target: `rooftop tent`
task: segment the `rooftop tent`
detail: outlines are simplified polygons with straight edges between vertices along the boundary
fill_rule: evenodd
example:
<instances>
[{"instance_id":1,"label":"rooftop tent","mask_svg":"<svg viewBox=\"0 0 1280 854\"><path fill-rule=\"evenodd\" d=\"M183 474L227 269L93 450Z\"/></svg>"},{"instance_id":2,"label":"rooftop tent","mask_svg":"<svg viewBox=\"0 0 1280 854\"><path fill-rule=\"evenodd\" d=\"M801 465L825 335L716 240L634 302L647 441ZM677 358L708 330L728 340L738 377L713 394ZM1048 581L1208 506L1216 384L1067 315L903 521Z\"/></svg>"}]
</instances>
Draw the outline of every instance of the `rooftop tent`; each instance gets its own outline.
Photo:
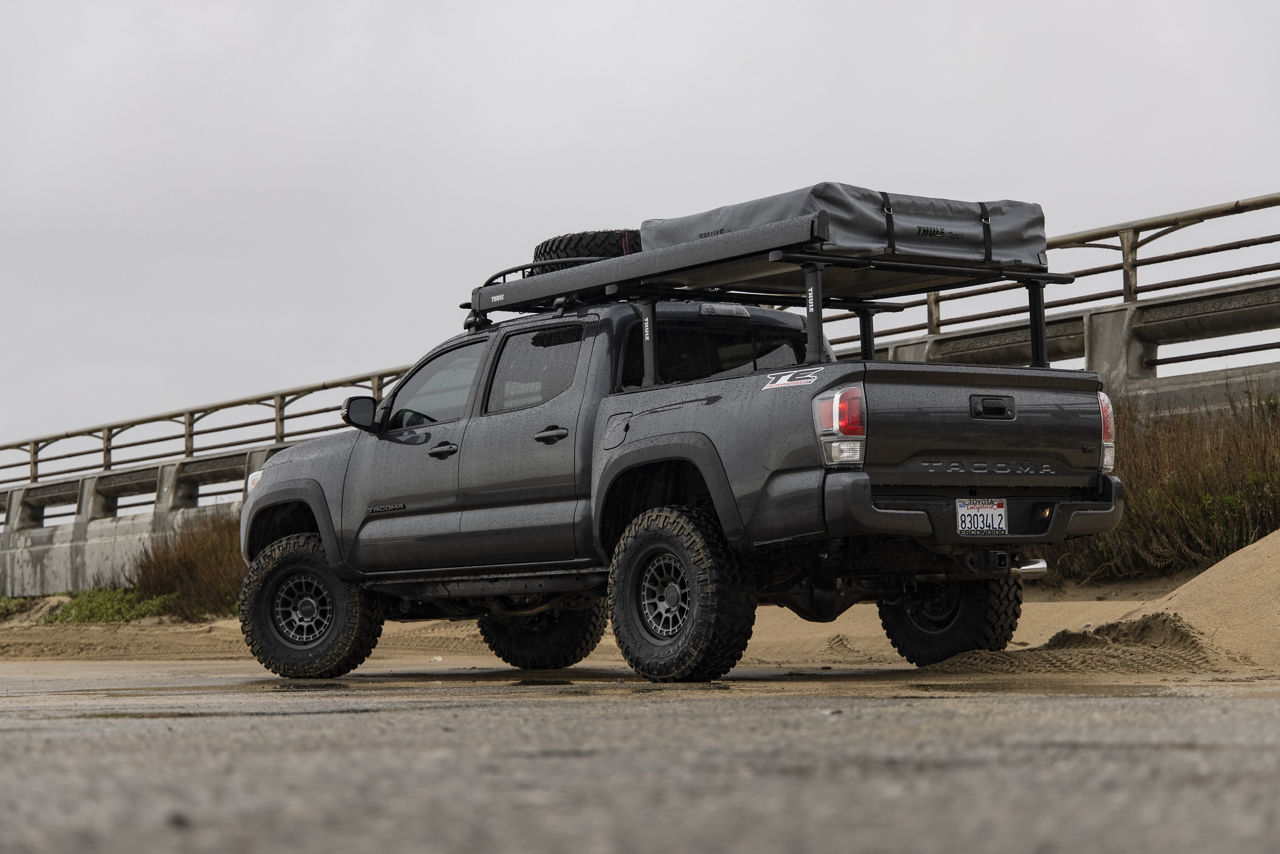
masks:
<instances>
[{"instance_id":1,"label":"rooftop tent","mask_svg":"<svg viewBox=\"0 0 1280 854\"><path fill-rule=\"evenodd\" d=\"M1041 272L1048 268L1043 214L1039 205L1014 201L967 202L880 192L845 184L828 182L679 218L646 220L641 227L642 245L646 251L678 246L800 218L813 218L821 223L821 240L810 248L837 256L973 268L978 275L992 268ZM886 268L875 272L865 269L835 273L826 281L827 293L867 299L908 290L930 289L954 282L950 278L933 276L922 284L917 276L888 275ZM800 290L799 276L783 277L791 280L789 290Z\"/></svg>"},{"instance_id":2,"label":"rooftop tent","mask_svg":"<svg viewBox=\"0 0 1280 854\"><path fill-rule=\"evenodd\" d=\"M1011 201L967 202L884 193L843 184L823 184L679 218L646 220L641 227L641 252L601 260L581 258L579 265L526 278L509 279L532 265L503 270L474 291L468 325L484 323L488 310L545 311L571 300L582 302L616 299L730 300L806 307L810 320L810 361L821 358L821 310L825 307L856 311L862 319L864 354L870 351L872 313L899 307L874 300L1004 280L1016 280L1027 285L1035 364L1045 364L1043 285L1070 282L1072 277L1048 273L1042 209L1036 204Z\"/></svg>"},{"instance_id":3,"label":"rooftop tent","mask_svg":"<svg viewBox=\"0 0 1280 854\"><path fill-rule=\"evenodd\" d=\"M673 219L648 219L641 226L643 248L658 249L769 223L824 212L829 231L823 249L861 254L1025 266L1043 269L1047 263L1043 215L1039 205L1014 201L968 202L886 193L845 184L826 183Z\"/></svg>"}]
</instances>

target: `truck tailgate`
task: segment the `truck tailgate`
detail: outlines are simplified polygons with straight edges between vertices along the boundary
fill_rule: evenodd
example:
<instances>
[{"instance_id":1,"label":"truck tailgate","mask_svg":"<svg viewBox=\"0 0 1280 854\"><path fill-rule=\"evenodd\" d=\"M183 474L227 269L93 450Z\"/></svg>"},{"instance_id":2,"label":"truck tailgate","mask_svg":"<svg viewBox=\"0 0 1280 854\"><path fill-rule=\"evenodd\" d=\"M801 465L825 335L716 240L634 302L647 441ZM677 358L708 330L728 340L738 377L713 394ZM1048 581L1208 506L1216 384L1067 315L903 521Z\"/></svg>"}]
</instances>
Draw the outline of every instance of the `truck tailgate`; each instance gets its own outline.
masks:
<instances>
[{"instance_id":1,"label":"truck tailgate","mask_svg":"<svg viewBox=\"0 0 1280 854\"><path fill-rule=\"evenodd\" d=\"M1101 419L1097 394L1101 387L1094 374L1053 370L877 362L867 362L865 377L867 430L865 470L875 486L915 485L973 487L1082 487L1096 483L1101 456Z\"/></svg>"}]
</instances>

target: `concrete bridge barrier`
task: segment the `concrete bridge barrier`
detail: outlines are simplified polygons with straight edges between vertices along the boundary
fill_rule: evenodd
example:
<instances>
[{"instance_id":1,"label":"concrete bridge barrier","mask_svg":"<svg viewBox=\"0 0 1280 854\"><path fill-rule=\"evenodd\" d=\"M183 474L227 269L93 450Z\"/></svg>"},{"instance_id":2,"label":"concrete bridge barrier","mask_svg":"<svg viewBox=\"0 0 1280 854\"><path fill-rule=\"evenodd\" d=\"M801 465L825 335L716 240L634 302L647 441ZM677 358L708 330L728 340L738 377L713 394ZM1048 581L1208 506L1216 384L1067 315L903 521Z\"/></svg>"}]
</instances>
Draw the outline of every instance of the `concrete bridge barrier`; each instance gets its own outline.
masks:
<instances>
[{"instance_id":1,"label":"concrete bridge barrier","mask_svg":"<svg viewBox=\"0 0 1280 854\"><path fill-rule=\"evenodd\" d=\"M264 447L243 452L97 474L81 478L29 485L0 494L5 507L4 524L0 537L0 596L32 596L130 584L133 566L145 547L159 538L220 514L238 513L242 499L231 494L228 501L199 506L201 486L239 481L242 490L247 473L257 469L277 447ZM135 514L119 515L121 500L133 496L154 494L154 501ZM46 518L47 511L60 508L59 516Z\"/></svg>"}]
</instances>

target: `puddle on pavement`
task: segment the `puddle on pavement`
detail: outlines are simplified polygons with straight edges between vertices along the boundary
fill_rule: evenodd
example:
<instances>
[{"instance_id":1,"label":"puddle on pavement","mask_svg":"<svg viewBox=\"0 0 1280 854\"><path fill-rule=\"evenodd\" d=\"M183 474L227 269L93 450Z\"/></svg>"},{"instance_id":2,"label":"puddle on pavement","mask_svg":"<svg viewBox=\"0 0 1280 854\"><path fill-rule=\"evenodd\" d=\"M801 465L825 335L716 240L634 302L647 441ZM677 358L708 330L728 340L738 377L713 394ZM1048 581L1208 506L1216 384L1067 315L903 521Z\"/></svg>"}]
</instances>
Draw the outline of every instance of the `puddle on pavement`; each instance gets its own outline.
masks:
<instances>
[{"instance_id":1,"label":"puddle on pavement","mask_svg":"<svg viewBox=\"0 0 1280 854\"><path fill-rule=\"evenodd\" d=\"M351 690L352 686L342 682L324 681L308 681L304 682L287 680L271 684L270 690L285 692L317 692L322 691L339 692Z\"/></svg>"}]
</instances>

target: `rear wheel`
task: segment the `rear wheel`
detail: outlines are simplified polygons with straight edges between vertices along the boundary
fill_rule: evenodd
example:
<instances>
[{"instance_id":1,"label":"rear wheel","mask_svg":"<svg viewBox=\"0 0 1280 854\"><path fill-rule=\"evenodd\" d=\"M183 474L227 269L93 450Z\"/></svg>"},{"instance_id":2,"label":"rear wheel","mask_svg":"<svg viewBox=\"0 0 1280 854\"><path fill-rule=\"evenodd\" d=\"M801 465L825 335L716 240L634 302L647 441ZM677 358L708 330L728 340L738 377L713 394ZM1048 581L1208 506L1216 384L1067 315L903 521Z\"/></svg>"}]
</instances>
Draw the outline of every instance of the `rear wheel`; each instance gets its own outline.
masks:
<instances>
[{"instance_id":1,"label":"rear wheel","mask_svg":"<svg viewBox=\"0 0 1280 854\"><path fill-rule=\"evenodd\" d=\"M911 663L922 666L939 662L963 652L978 650L1001 650L1008 646L1020 617L1022 601L1022 583L1014 577L988 580L940 583L920 585L912 596L892 602L881 602L878 606L882 626L896 650Z\"/></svg>"},{"instance_id":2,"label":"rear wheel","mask_svg":"<svg viewBox=\"0 0 1280 854\"><path fill-rule=\"evenodd\" d=\"M636 517L624 532L615 551L610 578L611 611L617 644L631 667L652 681L706 681L724 675L739 661L750 639L755 617L755 588L726 546L721 529L709 513L693 507L668 507L648 510Z\"/></svg>"},{"instance_id":3,"label":"rear wheel","mask_svg":"<svg viewBox=\"0 0 1280 854\"><path fill-rule=\"evenodd\" d=\"M557 669L571 666L584 659L596 648L603 636L608 617L608 600L599 596L585 609L558 609L523 617L481 617L478 622L480 632L487 645L500 659L514 667L525 669Z\"/></svg>"},{"instance_id":4,"label":"rear wheel","mask_svg":"<svg viewBox=\"0 0 1280 854\"><path fill-rule=\"evenodd\" d=\"M254 559L243 582L239 603L241 625L246 642L256 658L268 669L281 676L292 678L328 678L345 674L363 662L376 646L383 626L383 608L378 596L339 579L328 566L318 534L301 534L283 538L271 544Z\"/></svg>"}]
</instances>

